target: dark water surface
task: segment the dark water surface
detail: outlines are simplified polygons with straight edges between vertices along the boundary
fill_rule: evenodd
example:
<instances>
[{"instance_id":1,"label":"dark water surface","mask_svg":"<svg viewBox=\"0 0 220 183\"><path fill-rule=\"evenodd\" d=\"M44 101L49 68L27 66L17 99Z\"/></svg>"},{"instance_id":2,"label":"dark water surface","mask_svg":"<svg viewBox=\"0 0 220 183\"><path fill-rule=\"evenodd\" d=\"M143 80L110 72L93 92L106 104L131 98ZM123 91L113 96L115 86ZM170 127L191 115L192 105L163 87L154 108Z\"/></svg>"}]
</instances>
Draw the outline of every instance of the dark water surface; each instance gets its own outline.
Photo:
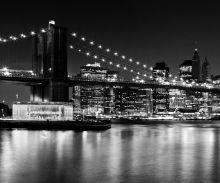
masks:
<instances>
[{"instance_id":1,"label":"dark water surface","mask_svg":"<svg viewBox=\"0 0 220 183\"><path fill-rule=\"evenodd\" d=\"M113 182L111 183L124 182L128 183L143 182L194 182L220 182L220 124L210 125L197 125L178 124L174 125L157 125L153 126L135 125L113 125L111 130L98 132L50 131L4 130L0 131L0 183L20 183L73 182L75 183L80 182L85 183L89 182L98 183Z\"/></svg>"}]
</instances>

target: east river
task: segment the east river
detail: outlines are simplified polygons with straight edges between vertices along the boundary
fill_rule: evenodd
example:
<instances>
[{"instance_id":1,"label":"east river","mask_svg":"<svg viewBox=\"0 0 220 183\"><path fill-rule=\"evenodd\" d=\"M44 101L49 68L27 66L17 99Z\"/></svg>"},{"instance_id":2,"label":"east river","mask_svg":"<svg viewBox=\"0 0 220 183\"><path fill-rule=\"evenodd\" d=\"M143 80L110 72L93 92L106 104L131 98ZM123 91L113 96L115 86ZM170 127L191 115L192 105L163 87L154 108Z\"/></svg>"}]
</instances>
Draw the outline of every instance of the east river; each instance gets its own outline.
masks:
<instances>
[{"instance_id":1,"label":"east river","mask_svg":"<svg viewBox=\"0 0 220 183\"><path fill-rule=\"evenodd\" d=\"M164 183L171 182L179 183L180 182L206 182L220 182L220 123L215 125L207 124L194 125L186 124L164 125L113 125L110 130L97 132L91 131L78 132L74 131L39 131L17 130L0 130L0 183L51 183L55 182L60 183L71 182L90 183L114 183L123 182L127 183L146 182Z\"/></svg>"}]
</instances>

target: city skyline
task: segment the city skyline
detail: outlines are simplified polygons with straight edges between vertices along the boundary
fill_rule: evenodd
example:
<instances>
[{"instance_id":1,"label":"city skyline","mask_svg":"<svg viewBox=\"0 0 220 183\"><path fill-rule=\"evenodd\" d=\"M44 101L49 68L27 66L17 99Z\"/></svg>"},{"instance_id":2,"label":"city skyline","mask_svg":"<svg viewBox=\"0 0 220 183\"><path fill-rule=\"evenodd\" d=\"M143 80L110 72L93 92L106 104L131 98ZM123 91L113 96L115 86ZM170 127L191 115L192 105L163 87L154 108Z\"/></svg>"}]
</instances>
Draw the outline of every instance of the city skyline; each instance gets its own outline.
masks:
<instances>
[{"instance_id":1,"label":"city skyline","mask_svg":"<svg viewBox=\"0 0 220 183\"><path fill-rule=\"evenodd\" d=\"M219 74L218 69L220 66L219 60L220 56L218 49L220 48L220 27L217 21L220 17L217 4L209 4L192 2L190 3L174 3L168 2L159 4L150 2L146 5L129 1L114 2L104 3L96 1L97 2L83 3L76 2L67 4L61 3L52 3L47 2L35 4L34 8L29 4L21 2L10 5L6 2L3 2L4 9L0 12L0 15L6 17L0 21L2 36L7 36L14 33L23 32L31 30L39 30L46 25L48 20L54 19L59 24L68 27L70 31L74 31L79 32L92 39L99 41L108 47L115 49L119 51L127 56L135 58L143 63L153 67L156 62L165 61L170 68L171 73L178 74L179 65L186 59L190 59L195 48L199 51L201 62L204 62L206 55L211 67L211 72L215 75ZM16 85L3 85L1 92L3 97L0 100L11 101L10 98L16 99L17 92L21 99L27 100L29 89ZM79 68L87 63L88 59L79 55L69 54L69 71L75 74L79 72ZM14 54L19 57L19 62L15 64L12 59L7 61L16 67L23 66L27 68L31 67L31 53L26 54L26 50L18 48L19 54L15 50ZM30 50L30 45L25 45L25 49ZM18 16L13 16L18 13ZM1 52L2 56L5 53ZM11 54L7 52L6 55Z\"/></svg>"},{"instance_id":2,"label":"city skyline","mask_svg":"<svg viewBox=\"0 0 220 183\"><path fill-rule=\"evenodd\" d=\"M220 4L208 2L150 1L141 2L130 0L52 2L39 0L26 2L17 1L12 3L8 1L1 2L0 21L0 183L71 182L81 183L92 182L114 183L121 182L131 183L140 182L201 182L220 182L219 168L220 164L220 61Z\"/></svg>"}]
</instances>

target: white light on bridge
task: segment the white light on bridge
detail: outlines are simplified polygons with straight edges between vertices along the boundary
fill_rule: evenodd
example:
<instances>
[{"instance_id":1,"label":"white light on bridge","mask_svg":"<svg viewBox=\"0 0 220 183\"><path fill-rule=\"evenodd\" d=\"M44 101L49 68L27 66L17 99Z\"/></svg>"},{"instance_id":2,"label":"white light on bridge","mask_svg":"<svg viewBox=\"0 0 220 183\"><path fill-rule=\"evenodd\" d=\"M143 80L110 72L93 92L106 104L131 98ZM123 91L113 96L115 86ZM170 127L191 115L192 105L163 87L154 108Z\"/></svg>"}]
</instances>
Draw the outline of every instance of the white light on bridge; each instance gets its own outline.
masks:
<instances>
[{"instance_id":1,"label":"white light on bridge","mask_svg":"<svg viewBox=\"0 0 220 183\"><path fill-rule=\"evenodd\" d=\"M153 67L150 67L150 70L153 70Z\"/></svg>"},{"instance_id":2,"label":"white light on bridge","mask_svg":"<svg viewBox=\"0 0 220 183\"><path fill-rule=\"evenodd\" d=\"M85 54L88 56L90 56L90 53L88 52Z\"/></svg>"},{"instance_id":3,"label":"white light on bridge","mask_svg":"<svg viewBox=\"0 0 220 183\"><path fill-rule=\"evenodd\" d=\"M120 64L118 64L115 66L119 68L120 66Z\"/></svg>"},{"instance_id":4,"label":"white light on bridge","mask_svg":"<svg viewBox=\"0 0 220 183\"><path fill-rule=\"evenodd\" d=\"M110 52L110 51L109 47L107 50L106 48L106 52Z\"/></svg>"},{"instance_id":5,"label":"white light on bridge","mask_svg":"<svg viewBox=\"0 0 220 183\"><path fill-rule=\"evenodd\" d=\"M98 48L101 49L102 49L102 45L99 45Z\"/></svg>"},{"instance_id":6,"label":"white light on bridge","mask_svg":"<svg viewBox=\"0 0 220 183\"><path fill-rule=\"evenodd\" d=\"M99 57L95 55L94 54L94 59L97 59Z\"/></svg>"},{"instance_id":7,"label":"white light on bridge","mask_svg":"<svg viewBox=\"0 0 220 183\"><path fill-rule=\"evenodd\" d=\"M113 54L116 56L118 56L118 53L116 52Z\"/></svg>"},{"instance_id":8,"label":"white light on bridge","mask_svg":"<svg viewBox=\"0 0 220 183\"><path fill-rule=\"evenodd\" d=\"M133 72L132 68L130 71L131 72Z\"/></svg>"},{"instance_id":9,"label":"white light on bridge","mask_svg":"<svg viewBox=\"0 0 220 183\"><path fill-rule=\"evenodd\" d=\"M102 57L102 61L105 62L105 59L103 58Z\"/></svg>"},{"instance_id":10,"label":"white light on bridge","mask_svg":"<svg viewBox=\"0 0 220 183\"><path fill-rule=\"evenodd\" d=\"M110 62L108 63L111 65L114 63Z\"/></svg>"},{"instance_id":11,"label":"white light on bridge","mask_svg":"<svg viewBox=\"0 0 220 183\"><path fill-rule=\"evenodd\" d=\"M83 37L80 39L83 41L87 40Z\"/></svg>"},{"instance_id":12,"label":"white light on bridge","mask_svg":"<svg viewBox=\"0 0 220 183\"><path fill-rule=\"evenodd\" d=\"M26 38L27 36L26 35L22 33L20 36L22 38Z\"/></svg>"},{"instance_id":13,"label":"white light on bridge","mask_svg":"<svg viewBox=\"0 0 220 183\"><path fill-rule=\"evenodd\" d=\"M141 64L139 63L141 62L136 62L137 65Z\"/></svg>"},{"instance_id":14,"label":"white light on bridge","mask_svg":"<svg viewBox=\"0 0 220 183\"><path fill-rule=\"evenodd\" d=\"M70 45L70 49L73 49L74 48L73 45Z\"/></svg>"},{"instance_id":15,"label":"white light on bridge","mask_svg":"<svg viewBox=\"0 0 220 183\"><path fill-rule=\"evenodd\" d=\"M11 36L8 38L15 41L16 39L17 41L17 37L13 36Z\"/></svg>"},{"instance_id":16,"label":"white light on bridge","mask_svg":"<svg viewBox=\"0 0 220 183\"><path fill-rule=\"evenodd\" d=\"M77 34L75 32L71 34L73 37L77 37Z\"/></svg>"},{"instance_id":17,"label":"white light on bridge","mask_svg":"<svg viewBox=\"0 0 220 183\"><path fill-rule=\"evenodd\" d=\"M123 55L121 56L123 60L124 59L127 58Z\"/></svg>"},{"instance_id":18,"label":"white light on bridge","mask_svg":"<svg viewBox=\"0 0 220 183\"><path fill-rule=\"evenodd\" d=\"M127 68L125 67L122 69L127 70Z\"/></svg>"},{"instance_id":19,"label":"white light on bridge","mask_svg":"<svg viewBox=\"0 0 220 183\"><path fill-rule=\"evenodd\" d=\"M30 31L32 32L30 33L32 36L36 34L34 31Z\"/></svg>"},{"instance_id":20,"label":"white light on bridge","mask_svg":"<svg viewBox=\"0 0 220 183\"><path fill-rule=\"evenodd\" d=\"M44 33L47 31L45 29L41 29L41 32Z\"/></svg>"},{"instance_id":21,"label":"white light on bridge","mask_svg":"<svg viewBox=\"0 0 220 183\"><path fill-rule=\"evenodd\" d=\"M143 67L146 68L147 67L144 63Z\"/></svg>"},{"instance_id":22,"label":"white light on bridge","mask_svg":"<svg viewBox=\"0 0 220 183\"><path fill-rule=\"evenodd\" d=\"M92 41L90 41L90 45L94 45L94 42Z\"/></svg>"},{"instance_id":23,"label":"white light on bridge","mask_svg":"<svg viewBox=\"0 0 220 183\"><path fill-rule=\"evenodd\" d=\"M132 62L134 61L130 58L129 61Z\"/></svg>"},{"instance_id":24,"label":"white light on bridge","mask_svg":"<svg viewBox=\"0 0 220 183\"><path fill-rule=\"evenodd\" d=\"M8 71L8 68L7 67L3 67L3 71L6 71L4 72Z\"/></svg>"},{"instance_id":25,"label":"white light on bridge","mask_svg":"<svg viewBox=\"0 0 220 183\"><path fill-rule=\"evenodd\" d=\"M147 77L147 75L145 74L142 76Z\"/></svg>"}]
</instances>

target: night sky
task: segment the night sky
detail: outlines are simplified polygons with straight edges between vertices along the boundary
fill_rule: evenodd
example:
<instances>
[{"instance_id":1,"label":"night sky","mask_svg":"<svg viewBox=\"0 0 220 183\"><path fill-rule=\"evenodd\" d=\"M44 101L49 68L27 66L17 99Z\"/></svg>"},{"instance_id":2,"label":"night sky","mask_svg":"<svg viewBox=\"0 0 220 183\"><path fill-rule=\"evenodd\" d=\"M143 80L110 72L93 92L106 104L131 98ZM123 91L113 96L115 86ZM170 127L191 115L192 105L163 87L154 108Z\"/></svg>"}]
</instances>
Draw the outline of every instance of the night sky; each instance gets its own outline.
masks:
<instances>
[{"instance_id":1,"label":"night sky","mask_svg":"<svg viewBox=\"0 0 220 183\"><path fill-rule=\"evenodd\" d=\"M220 7L218 4L197 2L183 3L162 3L159 1L142 3L135 1L125 1L87 1L82 2L73 1L69 3L62 1L59 3L52 2L30 1L25 3L19 2L1 2L0 21L0 36L4 36L34 30L38 30L47 26L49 20L54 19L57 25L65 26L71 31L78 32L86 36L130 57L135 58L149 66L153 66L155 62L164 61L168 64L172 73L178 74L178 67L183 60L187 59L191 59L195 48L198 48L201 60L203 61L206 55L212 67L211 72L215 75L220 73L219 69L220 65L219 59L220 57ZM7 51L6 47L0 46L0 66L8 65L14 69L18 68L31 69L31 44L23 43L16 45L11 45L11 47L17 47L17 49ZM28 100L29 88L18 85L6 84L0 84L0 102L4 99L9 105L14 100L17 92L21 100ZM84 57L79 55L69 54L69 71L74 74L78 72L80 66L91 61Z\"/></svg>"}]
</instances>

